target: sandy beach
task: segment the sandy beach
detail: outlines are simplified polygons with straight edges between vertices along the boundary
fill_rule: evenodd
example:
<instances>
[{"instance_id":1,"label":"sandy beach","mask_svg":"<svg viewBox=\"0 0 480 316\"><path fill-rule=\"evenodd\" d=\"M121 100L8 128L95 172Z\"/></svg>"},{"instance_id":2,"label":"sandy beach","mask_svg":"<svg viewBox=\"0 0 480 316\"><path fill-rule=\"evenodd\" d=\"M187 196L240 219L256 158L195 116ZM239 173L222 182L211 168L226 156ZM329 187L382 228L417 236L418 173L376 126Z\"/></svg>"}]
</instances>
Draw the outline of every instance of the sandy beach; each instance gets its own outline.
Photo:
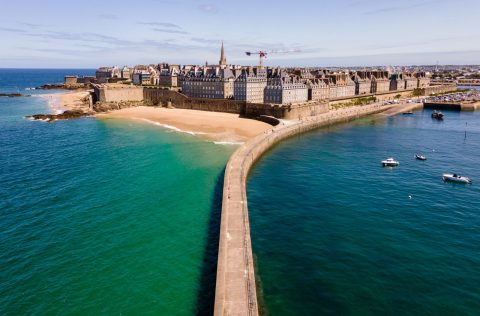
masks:
<instances>
[{"instance_id":1,"label":"sandy beach","mask_svg":"<svg viewBox=\"0 0 480 316\"><path fill-rule=\"evenodd\" d=\"M182 132L199 135L218 142L233 143L241 143L273 127L266 123L254 120L242 118L235 114L216 112L199 111L193 110L175 109L141 106L113 111L108 113L97 114L98 119L107 119L118 118L138 120L157 125Z\"/></svg>"},{"instance_id":2,"label":"sandy beach","mask_svg":"<svg viewBox=\"0 0 480 316\"><path fill-rule=\"evenodd\" d=\"M59 93L45 94L40 94L37 96L46 100L51 108L54 114L58 114L62 113L67 110L82 110L86 112L90 109L87 102L86 104L83 100L89 93L88 91L74 91L72 92Z\"/></svg>"}]
</instances>

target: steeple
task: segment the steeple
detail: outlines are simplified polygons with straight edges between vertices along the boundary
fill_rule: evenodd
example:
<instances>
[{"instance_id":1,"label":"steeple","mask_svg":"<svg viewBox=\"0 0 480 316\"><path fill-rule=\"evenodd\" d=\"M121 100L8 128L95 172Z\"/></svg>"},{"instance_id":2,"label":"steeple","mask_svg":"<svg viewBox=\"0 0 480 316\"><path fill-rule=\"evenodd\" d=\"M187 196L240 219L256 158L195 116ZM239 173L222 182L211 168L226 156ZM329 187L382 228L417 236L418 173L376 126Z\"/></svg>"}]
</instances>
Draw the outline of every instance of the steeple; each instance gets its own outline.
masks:
<instances>
[{"instance_id":1,"label":"steeple","mask_svg":"<svg viewBox=\"0 0 480 316\"><path fill-rule=\"evenodd\" d=\"M221 66L226 66L227 64L226 57L225 57L223 41L222 40L221 53L219 64Z\"/></svg>"}]
</instances>

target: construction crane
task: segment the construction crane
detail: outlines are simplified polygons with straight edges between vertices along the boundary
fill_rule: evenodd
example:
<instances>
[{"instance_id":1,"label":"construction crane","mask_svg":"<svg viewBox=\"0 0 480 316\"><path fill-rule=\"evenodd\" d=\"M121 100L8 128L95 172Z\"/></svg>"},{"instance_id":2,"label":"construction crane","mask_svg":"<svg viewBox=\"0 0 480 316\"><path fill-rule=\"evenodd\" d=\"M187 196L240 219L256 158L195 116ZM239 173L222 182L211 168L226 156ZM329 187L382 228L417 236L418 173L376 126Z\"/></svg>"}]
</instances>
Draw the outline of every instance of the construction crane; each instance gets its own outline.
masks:
<instances>
[{"instance_id":1,"label":"construction crane","mask_svg":"<svg viewBox=\"0 0 480 316\"><path fill-rule=\"evenodd\" d=\"M265 51L261 50L257 51L248 51L244 53L248 56L257 55L259 55L259 65L261 66L263 65L263 61L264 57L266 59L268 55L273 53L278 54L286 54L296 52L300 52L300 50L296 49L292 50L279 50Z\"/></svg>"},{"instance_id":2,"label":"construction crane","mask_svg":"<svg viewBox=\"0 0 480 316\"><path fill-rule=\"evenodd\" d=\"M262 64L263 58L267 58L268 53L260 50L261 51L251 52L249 51L245 52L247 56L255 55L259 55L259 65L262 66Z\"/></svg>"}]
</instances>

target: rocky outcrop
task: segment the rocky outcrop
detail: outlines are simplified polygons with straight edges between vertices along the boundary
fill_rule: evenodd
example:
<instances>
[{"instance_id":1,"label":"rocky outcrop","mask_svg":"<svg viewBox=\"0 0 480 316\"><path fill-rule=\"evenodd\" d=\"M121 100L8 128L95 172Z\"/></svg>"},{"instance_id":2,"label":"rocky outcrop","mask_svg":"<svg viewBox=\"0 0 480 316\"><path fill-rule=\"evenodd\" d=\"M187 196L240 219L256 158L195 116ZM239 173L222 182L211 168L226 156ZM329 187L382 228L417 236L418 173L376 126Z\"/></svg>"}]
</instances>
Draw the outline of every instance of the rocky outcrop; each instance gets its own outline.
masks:
<instances>
[{"instance_id":1,"label":"rocky outcrop","mask_svg":"<svg viewBox=\"0 0 480 316\"><path fill-rule=\"evenodd\" d=\"M34 88L37 90L81 90L90 89L92 85L88 84L78 84L74 85L56 84L47 84Z\"/></svg>"},{"instance_id":2,"label":"rocky outcrop","mask_svg":"<svg viewBox=\"0 0 480 316\"><path fill-rule=\"evenodd\" d=\"M148 103L141 101L122 101L120 102L98 102L93 105L93 108L95 112L105 112L127 108L140 106L149 105Z\"/></svg>"},{"instance_id":3,"label":"rocky outcrop","mask_svg":"<svg viewBox=\"0 0 480 316\"><path fill-rule=\"evenodd\" d=\"M92 113L79 110L67 110L60 114L36 114L31 116L27 116L27 118L30 118L34 120L40 120L49 122L53 122L57 120L75 119L83 117L92 115Z\"/></svg>"},{"instance_id":4,"label":"rocky outcrop","mask_svg":"<svg viewBox=\"0 0 480 316\"><path fill-rule=\"evenodd\" d=\"M32 95L25 95L18 93L0 93L0 97L25 97L23 96L28 97Z\"/></svg>"}]
</instances>

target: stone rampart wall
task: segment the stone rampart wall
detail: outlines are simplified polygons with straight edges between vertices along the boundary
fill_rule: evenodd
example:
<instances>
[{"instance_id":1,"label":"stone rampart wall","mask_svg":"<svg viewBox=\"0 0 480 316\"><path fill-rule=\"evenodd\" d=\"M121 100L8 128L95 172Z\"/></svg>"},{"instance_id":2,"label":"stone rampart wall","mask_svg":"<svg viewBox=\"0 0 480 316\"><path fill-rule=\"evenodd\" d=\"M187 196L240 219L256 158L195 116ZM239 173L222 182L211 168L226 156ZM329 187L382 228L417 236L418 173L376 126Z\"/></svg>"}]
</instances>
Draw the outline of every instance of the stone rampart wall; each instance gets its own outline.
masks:
<instances>
[{"instance_id":1,"label":"stone rampart wall","mask_svg":"<svg viewBox=\"0 0 480 316\"><path fill-rule=\"evenodd\" d=\"M457 88L456 84L451 84L449 85L438 85L430 86L425 88L425 95L428 96L432 94L445 93L451 92L455 92L457 89Z\"/></svg>"},{"instance_id":2,"label":"stone rampart wall","mask_svg":"<svg viewBox=\"0 0 480 316\"><path fill-rule=\"evenodd\" d=\"M120 87L94 86L94 92L96 97L96 101L101 102L119 102L140 101L144 101L143 92L143 87L131 86Z\"/></svg>"},{"instance_id":3,"label":"stone rampart wall","mask_svg":"<svg viewBox=\"0 0 480 316\"><path fill-rule=\"evenodd\" d=\"M160 106L172 106L176 108L220 112L224 112L238 114L247 117L256 117L262 115L271 116L284 119L296 119L307 116L317 115L328 111L328 105L324 102L316 102L293 105L286 106L257 103L247 103L243 101L227 99L216 99L190 98L180 93L166 89L145 88L144 93L144 100L149 104Z\"/></svg>"}]
</instances>

